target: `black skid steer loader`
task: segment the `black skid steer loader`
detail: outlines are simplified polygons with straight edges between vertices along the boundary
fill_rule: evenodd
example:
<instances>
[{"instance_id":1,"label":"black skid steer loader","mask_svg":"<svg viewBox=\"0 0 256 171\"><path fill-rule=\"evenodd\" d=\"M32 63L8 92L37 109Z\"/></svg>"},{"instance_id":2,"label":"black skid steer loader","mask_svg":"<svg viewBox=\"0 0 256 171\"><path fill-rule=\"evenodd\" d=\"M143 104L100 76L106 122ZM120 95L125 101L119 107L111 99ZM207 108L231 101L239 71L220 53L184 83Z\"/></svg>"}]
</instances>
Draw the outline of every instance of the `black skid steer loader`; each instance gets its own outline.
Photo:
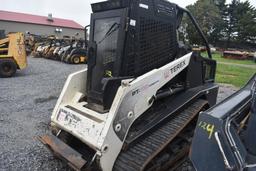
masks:
<instances>
[{"instance_id":1,"label":"black skid steer loader","mask_svg":"<svg viewBox=\"0 0 256 171\"><path fill-rule=\"evenodd\" d=\"M188 156L189 148L199 113L215 105L218 91L218 86L214 83L216 67L216 62L211 59L211 52L207 41L196 21L188 11L166 0L111 0L92 4L92 10L88 51L88 68L70 75L57 102L51 117L52 135L41 136L40 140L51 150L76 170L100 170L109 171L113 170L120 171L125 170L129 171L146 170L175 170L183 161ZM184 14L188 16L198 33L207 50L208 57L203 57L198 53L194 53L179 43L177 33Z\"/></svg>"}]
</instances>

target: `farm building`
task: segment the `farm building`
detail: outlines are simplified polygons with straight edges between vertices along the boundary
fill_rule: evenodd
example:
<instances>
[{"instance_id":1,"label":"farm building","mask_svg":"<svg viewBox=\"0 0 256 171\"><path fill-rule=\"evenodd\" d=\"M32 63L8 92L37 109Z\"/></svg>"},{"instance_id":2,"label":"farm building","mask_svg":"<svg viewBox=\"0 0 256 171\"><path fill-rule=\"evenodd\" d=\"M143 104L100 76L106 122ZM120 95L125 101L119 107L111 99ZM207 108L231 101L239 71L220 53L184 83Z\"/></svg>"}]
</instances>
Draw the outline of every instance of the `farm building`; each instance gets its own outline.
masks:
<instances>
[{"instance_id":1,"label":"farm building","mask_svg":"<svg viewBox=\"0 0 256 171\"><path fill-rule=\"evenodd\" d=\"M54 35L60 38L64 37L62 36L67 36L79 38L84 38L84 30L83 26L72 20L57 18L53 18L51 14L47 16L41 16L15 12L5 11L0 10L0 30L5 30L5 33L16 32L21 32L33 34L37 35L41 35L45 36Z\"/></svg>"}]
</instances>

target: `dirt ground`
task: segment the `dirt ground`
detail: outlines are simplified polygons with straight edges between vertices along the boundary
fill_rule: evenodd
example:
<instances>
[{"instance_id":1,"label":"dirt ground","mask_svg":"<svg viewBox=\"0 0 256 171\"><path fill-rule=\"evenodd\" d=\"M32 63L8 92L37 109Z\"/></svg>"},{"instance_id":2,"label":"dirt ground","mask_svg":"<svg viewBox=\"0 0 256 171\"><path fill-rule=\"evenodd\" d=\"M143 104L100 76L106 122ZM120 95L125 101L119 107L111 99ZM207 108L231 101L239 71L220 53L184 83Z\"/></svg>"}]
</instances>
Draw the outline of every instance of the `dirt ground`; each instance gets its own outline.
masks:
<instances>
[{"instance_id":1,"label":"dirt ground","mask_svg":"<svg viewBox=\"0 0 256 171\"><path fill-rule=\"evenodd\" d=\"M86 67L86 65L69 65L55 61L38 58L29 58L29 66L26 70L18 72L15 77L6 79L0 78L0 158L0 171L4 171L8 170L15 171L42 171L64 171L69 170L67 166L51 155L36 138L37 136L49 133L48 125L50 121L50 116L59 95L67 77L69 74L82 69ZM219 101L233 93L237 89L227 85L221 85L218 100Z\"/></svg>"}]
</instances>

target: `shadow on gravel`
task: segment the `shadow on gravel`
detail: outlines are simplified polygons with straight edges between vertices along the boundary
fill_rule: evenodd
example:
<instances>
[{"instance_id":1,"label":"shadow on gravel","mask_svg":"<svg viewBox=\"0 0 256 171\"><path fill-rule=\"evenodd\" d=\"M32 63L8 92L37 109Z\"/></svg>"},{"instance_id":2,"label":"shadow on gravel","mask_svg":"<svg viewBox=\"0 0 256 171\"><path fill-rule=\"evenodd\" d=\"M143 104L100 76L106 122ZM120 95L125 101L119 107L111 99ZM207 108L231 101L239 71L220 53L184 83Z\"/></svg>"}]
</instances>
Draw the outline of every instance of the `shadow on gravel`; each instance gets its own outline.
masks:
<instances>
[{"instance_id":1,"label":"shadow on gravel","mask_svg":"<svg viewBox=\"0 0 256 171\"><path fill-rule=\"evenodd\" d=\"M50 122L48 123L40 122L36 124L35 127L37 129L41 130L42 133L43 131L46 132L49 130L50 130Z\"/></svg>"},{"instance_id":2,"label":"shadow on gravel","mask_svg":"<svg viewBox=\"0 0 256 171\"><path fill-rule=\"evenodd\" d=\"M46 98L38 98L34 99L34 103L36 104L48 102L52 100L55 100L59 97L54 96L50 96Z\"/></svg>"}]
</instances>

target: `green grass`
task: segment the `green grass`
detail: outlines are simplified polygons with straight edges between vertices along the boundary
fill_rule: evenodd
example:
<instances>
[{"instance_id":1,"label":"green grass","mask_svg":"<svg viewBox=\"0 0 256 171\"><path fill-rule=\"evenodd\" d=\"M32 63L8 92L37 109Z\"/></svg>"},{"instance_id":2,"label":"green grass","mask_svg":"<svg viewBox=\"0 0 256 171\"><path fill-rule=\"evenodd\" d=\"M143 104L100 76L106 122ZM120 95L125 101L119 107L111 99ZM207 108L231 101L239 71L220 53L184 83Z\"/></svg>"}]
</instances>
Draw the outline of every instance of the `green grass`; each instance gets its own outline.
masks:
<instances>
[{"instance_id":1,"label":"green grass","mask_svg":"<svg viewBox=\"0 0 256 171\"><path fill-rule=\"evenodd\" d=\"M243 60L227 59L222 57L221 53L216 53L214 54L213 55L213 59L217 61L217 67L216 78L216 82L220 83L231 84L239 88L243 87L256 72L256 64L254 61L250 60ZM246 65L250 66L250 67L233 65L231 64L239 64ZM207 54L206 53L202 53L203 56L207 56ZM253 65L255 66L255 68L250 68Z\"/></svg>"},{"instance_id":2,"label":"green grass","mask_svg":"<svg viewBox=\"0 0 256 171\"><path fill-rule=\"evenodd\" d=\"M239 88L245 85L253 75L256 71L256 69L243 67L237 66L228 65L224 64L218 64L217 67L216 80L218 83L222 83L231 84Z\"/></svg>"}]
</instances>

